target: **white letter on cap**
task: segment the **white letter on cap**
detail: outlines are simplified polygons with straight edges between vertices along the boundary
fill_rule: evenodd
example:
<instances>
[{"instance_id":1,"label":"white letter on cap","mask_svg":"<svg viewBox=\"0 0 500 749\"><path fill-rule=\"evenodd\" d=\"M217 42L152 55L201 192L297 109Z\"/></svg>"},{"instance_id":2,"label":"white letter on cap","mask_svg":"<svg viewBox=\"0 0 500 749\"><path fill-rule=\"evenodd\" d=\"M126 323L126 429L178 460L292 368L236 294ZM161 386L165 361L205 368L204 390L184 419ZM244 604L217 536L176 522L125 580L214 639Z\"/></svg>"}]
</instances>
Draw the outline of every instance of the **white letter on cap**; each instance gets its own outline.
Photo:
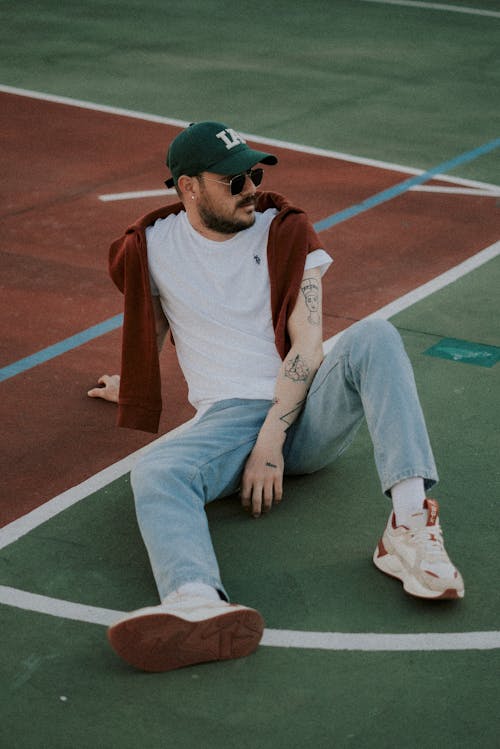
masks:
<instances>
[{"instance_id":1,"label":"white letter on cap","mask_svg":"<svg viewBox=\"0 0 500 749\"><path fill-rule=\"evenodd\" d=\"M237 133L231 128L226 129L216 134L216 137L222 140L228 150L242 143L246 143L242 136Z\"/></svg>"}]
</instances>

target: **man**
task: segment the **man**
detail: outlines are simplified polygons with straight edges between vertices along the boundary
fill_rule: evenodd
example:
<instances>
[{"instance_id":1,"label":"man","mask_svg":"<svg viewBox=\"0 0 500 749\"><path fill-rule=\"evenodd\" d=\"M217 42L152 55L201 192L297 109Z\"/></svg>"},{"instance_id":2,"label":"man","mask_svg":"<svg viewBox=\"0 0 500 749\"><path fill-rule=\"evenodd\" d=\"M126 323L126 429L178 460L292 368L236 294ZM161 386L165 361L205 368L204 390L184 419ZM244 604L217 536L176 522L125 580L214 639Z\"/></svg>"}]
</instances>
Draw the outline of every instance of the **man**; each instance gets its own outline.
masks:
<instances>
[{"instance_id":1,"label":"man","mask_svg":"<svg viewBox=\"0 0 500 749\"><path fill-rule=\"evenodd\" d=\"M407 594L430 599L463 597L463 580L444 550L436 502L425 495L438 479L411 368L398 333L387 321L373 319L359 322L345 331L328 355L323 357L321 314L321 278L331 261L304 213L278 194L256 191L264 173L259 164L275 165L276 156L251 149L240 135L222 123L201 122L180 133L171 144L166 160L181 201L142 218L110 247L110 273L125 297L121 379L105 377L88 395L119 401L119 425L157 431L161 402L158 352L169 329L198 415L185 429L152 445L133 469L131 478L138 518L162 604L134 612L110 628L109 639L116 652L137 668L158 672L199 662L243 656L255 651L265 626L258 611L228 602L210 538L204 504L240 490L242 506L257 518L283 499L283 475L310 473L330 463L348 447L364 417L370 431L382 491L392 499L393 510L373 558L380 570L401 580Z\"/></svg>"}]
</instances>

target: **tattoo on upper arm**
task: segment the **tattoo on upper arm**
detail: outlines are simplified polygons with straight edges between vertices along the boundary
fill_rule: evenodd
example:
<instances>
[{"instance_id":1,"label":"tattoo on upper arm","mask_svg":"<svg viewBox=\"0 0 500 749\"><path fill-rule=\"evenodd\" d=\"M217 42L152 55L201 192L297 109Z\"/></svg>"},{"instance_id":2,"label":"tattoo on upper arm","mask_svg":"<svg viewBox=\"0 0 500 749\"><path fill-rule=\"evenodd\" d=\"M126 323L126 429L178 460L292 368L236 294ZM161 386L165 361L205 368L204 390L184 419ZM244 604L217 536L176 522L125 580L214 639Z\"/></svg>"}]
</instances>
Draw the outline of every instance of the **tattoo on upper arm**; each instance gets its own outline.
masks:
<instances>
[{"instance_id":1,"label":"tattoo on upper arm","mask_svg":"<svg viewBox=\"0 0 500 749\"><path fill-rule=\"evenodd\" d=\"M298 353L296 356L285 363L284 376L296 382L306 382L310 373L310 368L302 357Z\"/></svg>"},{"instance_id":2,"label":"tattoo on upper arm","mask_svg":"<svg viewBox=\"0 0 500 749\"><path fill-rule=\"evenodd\" d=\"M321 321L320 308L320 287L319 282L316 278L310 277L312 278L303 278L301 285L301 290L304 296L305 302L309 311L308 320L312 325L319 325Z\"/></svg>"}]
</instances>

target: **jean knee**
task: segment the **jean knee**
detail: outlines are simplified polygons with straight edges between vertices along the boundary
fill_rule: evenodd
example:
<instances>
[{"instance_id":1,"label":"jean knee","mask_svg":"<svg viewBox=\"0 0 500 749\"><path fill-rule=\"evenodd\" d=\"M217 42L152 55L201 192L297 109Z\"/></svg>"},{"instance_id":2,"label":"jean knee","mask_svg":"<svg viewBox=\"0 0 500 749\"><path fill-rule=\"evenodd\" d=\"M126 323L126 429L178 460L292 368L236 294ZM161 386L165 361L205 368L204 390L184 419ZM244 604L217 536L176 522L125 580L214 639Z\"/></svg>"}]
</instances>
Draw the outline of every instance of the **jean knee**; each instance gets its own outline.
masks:
<instances>
[{"instance_id":1,"label":"jean knee","mask_svg":"<svg viewBox=\"0 0 500 749\"><path fill-rule=\"evenodd\" d=\"M353 336L353 344L355 348L359 348L363 351L371 352L386 356L389 352L399 352L404 351L404 347L402 339L398 331L393 324L386 320L381 318L371 318L359 322L352 328Z\"/></svg>"},{"instance_id":2,"label":"jean knee","mask_svg":"<svg viewBox=\"0 0 500 749\"><path fill-rule=\"evenodd\" d=\"M346 332L344 341L343 352L347 357L352 372L359 372L374 366L383 371L399 362L407 362L407 356L401 336L393 324L381 318L371 318L357 322Z\"/></svg>"},{"instance_id":3,"label":"jean knee","mask_svg":"<svg viewBox=\"0 0 500 749\"><path fill-rule=\"evenodd\" d=\"M148 489L151 482L153 469L151 461L146 454L140 457L132 468L130 474L130 479L132 488L136 502L148 493Z\"/></svg>"},{"instance_id":4,"label":"jean knee","mask_svg":"<svg viewBox=\"0 0 500 749\"><path fill-rule=\"evenodd\" d=\"M378 345L383 344L388 341L398 343L402 341L399 333L393 324L387 320L382 318L370 318L359 322L353 327L353 332L363 339Z\"/></svg>"},{"instance_id":5,"label":"jean knee","mask_svg":"<svg viewBox=\"0 0 500 749\"><path fill-rule=\"evenodd\" d=\"M193 466L180 459L183 458L168 446L163 445L158 449L147 452L138 459L130 474L132 488L136 503L144 499L150 499L156 496L165 496L168 492L168 487L174 485L178 486L189 482L193 470Z\"/></svg>"}]
</instances>

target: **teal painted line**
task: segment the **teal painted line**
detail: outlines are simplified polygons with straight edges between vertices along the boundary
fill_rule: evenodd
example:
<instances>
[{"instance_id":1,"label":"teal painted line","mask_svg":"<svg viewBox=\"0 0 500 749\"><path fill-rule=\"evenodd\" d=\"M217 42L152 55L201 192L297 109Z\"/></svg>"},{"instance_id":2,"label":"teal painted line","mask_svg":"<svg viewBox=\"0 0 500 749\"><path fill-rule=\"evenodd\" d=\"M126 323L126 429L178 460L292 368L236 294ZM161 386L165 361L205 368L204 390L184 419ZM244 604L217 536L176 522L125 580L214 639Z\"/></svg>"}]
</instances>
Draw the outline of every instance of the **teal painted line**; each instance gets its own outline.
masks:
<instances>
[{"instance_id":1,"label":"teal painted line","mask_svg":"<svg viewBox=\"0 0 500 749\"><path fill-rule=\"evenodd\" d=\"M500 137L470 151L463 153L448 161L442 163L420 175L411 178L388 189L374 195L362 202L334 214L314 224L316 231L321 232L408 191L412 186L421 184L431 179L438 174L445 173L460 165L464 164L490 152L500 146ZM0 382L23 372L71 350L87 342L121 326L123 319L123 315L118 315L12 364L0 369Z\"/></svg>"},{"instance_id":2,"label":"teal painted line","mask_svg":"<svg viewBox=\"0 0 500 749\"><path fill-rule=\"evenodd\" d=\"M319 232L324 231L338 224L407 192L411 187L425 183L437 175L446 173L459 166L469 162L494 150L500 146L500 137L470 151L460 154L452 159L442 163L421 174L408 179L372 196L361 202L334 214L316 223L313 227Z\"/></svg>"},{"instance_id":3,"label":"teal painted line","mask_svg":"<svg viewBox=\"0 0 500 749\"><path fill-rule=\"evenodd\" d=\"M491 368L500 360L500 347L485 344L481 344L452 338L446 338L441 340L436 344L425 351L424 354L435 357L462 363Z\"/></svg>"},{"instance_id":4,"label":"teal painted line","mask_svg":"<svg viewBox=\"0 0 500 749\"><path fill-rule=\"evenodd\" d=\"M35 353L1 369L0 370L0 382L10 378L69 351L121 326L123 321L123 315L120 314L107 320Z\"/></svg>"}]
</instances>

